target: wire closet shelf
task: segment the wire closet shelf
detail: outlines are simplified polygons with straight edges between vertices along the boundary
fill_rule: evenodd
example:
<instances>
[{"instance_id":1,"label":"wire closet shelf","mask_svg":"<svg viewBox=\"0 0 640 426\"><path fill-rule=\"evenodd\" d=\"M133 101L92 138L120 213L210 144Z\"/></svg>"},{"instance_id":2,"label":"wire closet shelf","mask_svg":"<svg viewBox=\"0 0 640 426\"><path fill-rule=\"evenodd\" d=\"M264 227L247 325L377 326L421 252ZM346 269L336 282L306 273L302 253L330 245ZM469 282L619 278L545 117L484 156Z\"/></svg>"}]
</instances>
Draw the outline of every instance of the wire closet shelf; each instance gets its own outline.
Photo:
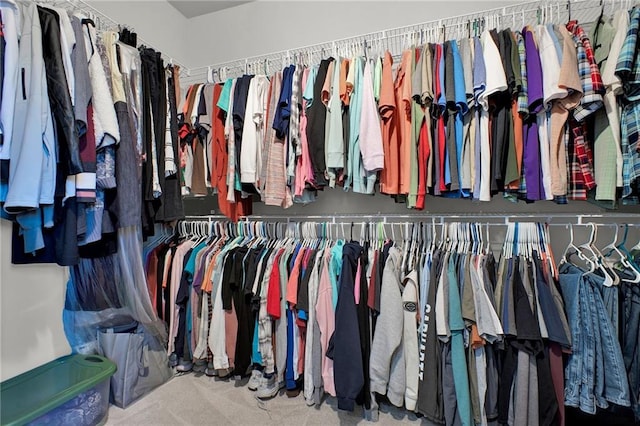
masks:
<instances>
[{"instance_id":1,"label":"wire closet shelf","mask_svg":"<svg viewBox=\"0 0 640 426\"><path fill-rule=\"evenodd\" d=\"M352 56L361 55L376 56L388 49L396 59L404 49L430 42L435 42L477 35L486 28L521 28L526 25L540 23L565 23L570 20L586 23L594 22L601 13L609 14L618 8L630 8L640 3L636 0L533 0L496 8L358 35L229 61L191 68L176 60L167 52L161 52L167 63L181 66L181 83L185 85L225 79L249 73L270 75L287 65L294 62L313 64L328 56ZM74 12L81 12L93 19L98 29L106 31L117 31L125 26L135 32L135 28L119 22L94 6L87 0L37 0L43 4L52 4ZM153 44L138 35L139 44L158 50Z\"/></svg>"},{"instance_id":2,"label":"wire closet shelf","mask_svg":"<svg viewBox=\"0 0 640 426\"><path fill-rule=\"evenodd\" d=\"M582 23L595 22L601 13L611 13L618 7L630 8L639 2L635 0L599 0L541 1L524 2L512 5L405 26L294 48L192 68L185 73L181 80L184 85L207 82L219 81L247 74L261 74L270 75L292 63L317 64L320 60L329 56L342 56L346 57L360 55L376 57L388 49L395 59L399 57L404 49L429 43L478 35L485 29L519 29L527 25L542 23L565 23L572 19Z\"/></svg>"}]
</instances>

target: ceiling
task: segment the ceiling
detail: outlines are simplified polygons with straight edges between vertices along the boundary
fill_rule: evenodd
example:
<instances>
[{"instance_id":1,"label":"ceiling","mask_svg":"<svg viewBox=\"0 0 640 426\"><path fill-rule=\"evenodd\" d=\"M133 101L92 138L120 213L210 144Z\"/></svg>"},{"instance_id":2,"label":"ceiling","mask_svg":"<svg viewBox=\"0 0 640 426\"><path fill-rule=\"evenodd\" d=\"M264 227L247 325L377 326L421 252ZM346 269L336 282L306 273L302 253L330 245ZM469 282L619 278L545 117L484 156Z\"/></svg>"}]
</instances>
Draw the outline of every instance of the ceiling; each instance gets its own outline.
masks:
<instances>
[{"instance_id":1,"label":"ceiling","mask_svg":"<svg viewBox=\"0 0 640 426\"><path fill-rule=\"evenodd\" d=\"M169 5L170 4L188 19L226 9L250 2L252 0L233 0L229 1L221 0L196 1L184 0L168 0Z\"/></svg>"}]
</instances>

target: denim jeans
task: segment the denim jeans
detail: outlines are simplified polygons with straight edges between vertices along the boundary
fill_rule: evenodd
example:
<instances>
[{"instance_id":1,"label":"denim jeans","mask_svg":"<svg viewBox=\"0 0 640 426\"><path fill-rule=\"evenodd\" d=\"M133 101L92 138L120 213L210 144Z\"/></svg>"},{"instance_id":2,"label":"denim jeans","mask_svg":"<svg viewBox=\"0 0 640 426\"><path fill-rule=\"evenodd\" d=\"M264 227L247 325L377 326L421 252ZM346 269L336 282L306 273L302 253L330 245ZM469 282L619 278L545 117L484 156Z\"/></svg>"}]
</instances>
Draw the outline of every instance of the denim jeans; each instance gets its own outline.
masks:
<instances>
[{"instance_id":1,"label":"denim jeans","mask_svg":"<svg viewBox=\"0 0 640 426\"><path fill-rule=\"evenodd\" d=\"M621 348L600 291L603 282L602 278L592 274L584 274L582 270L570 264L563 264L560 268L560 283L565 299L572 335L572 351L565 369L565 405L577 407L586 413L595 414L596 407L605 408L611 403L624 406L630 406L629 386L623 360Z\"/></svg>"},{"instance_id":2,"label":"denim jeans","mask_svg":"<svg viewBox=\"0 0 640 426\"><path fill-rule=\"evenodd\" d=\"M583 323L583 319L580 313L581 309L580 302L580 288L582 271L572 265L566 263L559 266L559 281L563 296L571 333L572 347L572 352L568 359L565 369L565 405L576 407L580 407L580 395L583 384L582 380L583 360L588 356L584 353L583 346L584 334L587 330ZM594 407L591 411L596 411Z\"/></svg>"},{"instance_id":3,"label":"denim jeans","mask_svg":"<svg viewBox=\"0 0 640 426\"><path fill-rule=\"evenodd\" d=\"M596 393L596 398L605 400L612 403L623 406L630 406L629 384L623 358L620 344L617 333L613 325L608 313L600 291L604 282L603 278L593 275L589 275L588 278L591 284L592 297L595 302L591 307L591 314L595 315L594 322L598 327L594 330L599 331L601 344L598 346L601 348L603 357L603 374L595 376L597 380L601 379L604 374L604 381L603 386L597 382ZM604 402L606 408L608 404Z\"/></svg>"},{"instance_id":4,"label":"denim jeans","mask_svg":"<svg viewBox=\"0 0 640 426\"><path fill-rule=\"evenodd\" d=\"M609 287L603 286L599 289L601 294L608 314L617 337L620 336L619 331L620 327L619 320L620 311L619 313L619 286L613 286Z\"/></svg>"},{"instance_id":5,"label":"denim jeans","mask_svg":"<svg viewBox=\"0 0 640 426\"><path fill-rule=\"evenodd\" d=\"M640 285L631 283L622 283L621 288L623 300L623 317L622 350L624 360L629 379L630 391L632 397L631 406L634 411L636 421L640 421Z\"/></svg>"}]
</instances>

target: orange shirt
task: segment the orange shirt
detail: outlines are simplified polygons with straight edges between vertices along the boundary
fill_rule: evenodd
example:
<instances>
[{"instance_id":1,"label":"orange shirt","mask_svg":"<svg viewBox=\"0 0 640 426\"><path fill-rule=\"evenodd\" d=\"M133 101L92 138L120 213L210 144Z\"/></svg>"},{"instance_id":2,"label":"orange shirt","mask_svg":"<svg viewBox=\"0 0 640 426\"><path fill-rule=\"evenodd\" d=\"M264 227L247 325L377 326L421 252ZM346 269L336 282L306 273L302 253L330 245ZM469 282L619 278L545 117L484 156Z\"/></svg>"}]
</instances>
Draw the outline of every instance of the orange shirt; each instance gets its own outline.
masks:
<instances>
[{"instance_id":1,"label":"orange shirt","mask_svg":"<svg viewBox=\"0 0 640 426\"><path fill-rule=\"evenodd\" d=\"M477 349L485 345L485 340L480 336L478 332L477 326L476 324L472 324L471 329L471 340L470 338L472 348Z\"/></svg>"},{"instance_id":2,"label":"orange shirt","mask_svg":"<svg viewBox=\"0 0 640 426\"><path fill-rule=\"evenodd\" d=\"M411 136L412 132L411 117L411 69L414 56L412 50L405 50L402 55L401 63L396 76L395 85L396 103L398 110L399 146L399 164L400 168L399 185L399 194L408 194L410 190L411 180L411 153L412 145Z\"/></svg>"},{"instance_id":3,"label":"orange shirt","mask_svg":"<svg viewBox=\"0 0 640 426\"><path fill-rule=\"evenodd\" d=\"M220 253L219 247L213 248L214 253L211 257L209 262L206 266L206 268L201 287L202 291L209 293L211 293L212 289L212 280L211 280L213 272L215 266L215 262L217 258Z\"/></svg>"},{"instance_id":4,"label":"orange shirt","mask_svg":"<svg viewBox=\"0 0 640 426\"><path fill-rule=\"evenodd\" d=\"M211 172L211 179L212 187L218 189L218 203L221 213L235 222L241 217L251 214L252 207L251 202L251 198L241 199L237 193L236 196L237 203L230 203L227 199L228 188L227 183L228 162L227 143L224 133L225 117L224 111L217 106L222 90L222 86L218 84L213 87L214 92L211 122L213 135L212 138L212 148L213 152L212 159L213 163L210 168Z\"/></svg>"},{"instance_id":5,"label":"orange shirt","mask_svg":"<svg viewBox=\"0 0 640 426\"><path fill-rule=\"evenodd\" d=\"M508 189L516 190L519 189L522 163L523 151L523 121L518 111L518 104L514 101L512 104L512 112L514 132L514 141L516 160L518 178L510 181L512 182L506 182Z\"/></svg>"},{"instance_id":6,"label":"orange shirt","mask_svg":"<svg viewBox=\"0 0 640 426\"><path fill-rule=\"evenodd\" d=\"M322 88L321 99L324 104L328 105L331 95L331 88L335 66L336 60L330 62L328 68L324 83Z\"/></svg>"},{"instance_id":7,"label":"orange shirt","mask_svg":"<svg viewBox=\"0 0 640 426\"><path fill-rule=\"evenodd\" d=\"M393 195L399 194L399 177L400 173L397 116L397 109L392 74L393 60L391 54L387 50L383 60L382 77L379 104L379 110L381 118L382 135L383 139L384 167L380 176L380 189L382 193Z\"/></svg>"},{"instance_id":8,"label":"orange shirt","mask_svg":"<svg viewBox=\"0 0 640 426\"><path fill-rule=\"evenodd\" d=\"M347 76L350 64L350 61L347 59L343 59L340 65L340 96L342 103L346 106L348 106L350 102L350 95L353 89L353 85L347 81Z\"/></svg>"},{"instance_id":9,"label":"orange shirt","mask_svg":"<svg viewBox=\"0 0 640 426\"><path fill-rule=\"evenodd\" d=\"M286 291L286 301L295 306L297 302L298 285L303 258L306 256L307 250L302 248L297 255L291 273L287 282Z\"/></svg>"}]
</instances>

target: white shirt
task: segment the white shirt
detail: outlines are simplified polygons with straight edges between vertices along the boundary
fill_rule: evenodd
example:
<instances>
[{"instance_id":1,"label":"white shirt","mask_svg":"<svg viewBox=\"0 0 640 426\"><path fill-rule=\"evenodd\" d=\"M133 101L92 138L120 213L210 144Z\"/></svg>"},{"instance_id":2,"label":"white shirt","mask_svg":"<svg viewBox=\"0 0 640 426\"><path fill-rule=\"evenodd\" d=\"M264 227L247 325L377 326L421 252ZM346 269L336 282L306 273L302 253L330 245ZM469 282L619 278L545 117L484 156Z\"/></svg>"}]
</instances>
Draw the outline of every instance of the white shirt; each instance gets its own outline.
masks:
<instances>
[{"instance_id":1,"label":"white shirt","mask_svg":"<svg viewBox=\"0 0 640 426\"><path fill-rule=\"evenodd\" d=\"M537 120L539 137L540 157L543 186L546 200L553 200L553 197L551 181L551 170L549 126L549 120L546 112L543 108L537 115Z\"/></svg>"},{"instance_id":2,"label":"white shirt","mask_svg":"<svg viewBox=\"0 0 640 426\"><path fill-rule=\"evenodd\" d=\"M490 150L491 152L489 137L489 113L487 109L483 108L480 111L480 118L479 122L480 130L480 145L481 143L480 152L480 192L479 201L491 201L490 180L491 163Z\"/></svg>"},{"instance_id":3,"label":"white shirt","mask_svg":"<svg viewBox=\"0 0 640 426\"><path fill-rule=\"evenodd\" d=\"M536 36L539 51L543 74L543 96L545 109L551 109L551 100L564 98L568 95L568 91L558 85L561 67L555 45L548 31L547 27L543 25L536 26L535 38Z\"/></svg>"},{"instance_id":4,"label":"white shirt","mask_svg":"<svg viewBox=\"0 0 640 426\"><path fill-rule=\"evenodd\" d=\"M481 41L483 48L483 56L486 69L486 82L485 91L479 95L478 101L482 107L479 124L481 128L480 134L481 154L480 189L480 195L479 199L482 201L490 201L491 197L490 186L490 173L491 167L489 133L489 126L488 99L490 95L507 89L506 75L498 49L489 32L485 31L481 37Z\"/></svg>"},{"instance_id":5,"label":"white shirt","mask_svg":"<svg viewBox=\"0 0 640 426\"><path fill-rule=\"evenodd\" d=\"M120 138L119 127L110 88L108 82L102 61L95 43L97 39L97 33L95 27L90 24L84 24L82 28L87 51L89 63L89 72L93 95L92 99L94 130L95 128L96 149L119 143ZM81 20L85 18L83 15L75 15Z\"/></svg>"},{"instance_id":6,"label":"white shirt","mask_svg":"<svg viewBox=\"0 0 640 426\"><path fill-rule=\"evenodd\" d=\"M499 51L489 32L485 31L481 37L481 41L483 49L483 54L486 70L486 84L485 91L479 97L479 101L483 108L488 111L488 99L492 94L506 90L508 88L506 80L506 76Z\"/></svg>"},{"instance_id":7,"label":"white shirt","mask_svg":"<svg viewBox=\"0 0 640 426\"><path fill-rule=\"evenodd\" d=\"M258 179L262 172L262 153L264 149L265 125L264 119L267 107L269 87L269 81L267 77L263 75L256 75L250 82L243 125L242 142L242 149L240 155L240 178L242 183L248 183L253 184L258 188Z\"/></svg>"}]
</instances>

